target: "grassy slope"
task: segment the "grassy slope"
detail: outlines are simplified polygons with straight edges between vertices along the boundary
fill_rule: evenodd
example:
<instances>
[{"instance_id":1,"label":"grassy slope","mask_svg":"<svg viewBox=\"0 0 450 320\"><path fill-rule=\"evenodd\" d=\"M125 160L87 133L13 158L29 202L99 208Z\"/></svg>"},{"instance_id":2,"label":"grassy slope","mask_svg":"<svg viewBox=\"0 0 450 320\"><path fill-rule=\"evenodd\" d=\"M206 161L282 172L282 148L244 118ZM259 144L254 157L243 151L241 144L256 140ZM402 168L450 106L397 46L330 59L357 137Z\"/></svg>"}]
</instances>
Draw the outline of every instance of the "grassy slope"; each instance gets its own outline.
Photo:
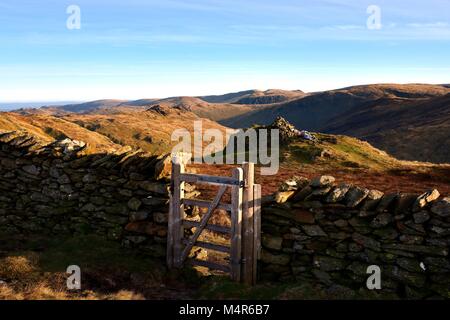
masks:
<instances>
[{"instance_id":1,"label":"grassy slope","mask_svg":"<svg viewBox=\"0 0 450 320\"><path fill-rule=\"evenodd\" d=\"M226 128L213 121L206 119L201 119L193 113L184 111L166 109L168 115L162 115L153 111L147 111L143 109L122 108L115 113L101 114L73 114L65 116L64 119L77 124L82 127L110 138L119 145L129 145L133 147L138 147L146 151L153 153L165 153L169 152L175 143L171 141L171 136L174 130L179 129L186 129L192 133L194 129L194 121L202 121L203 129L217 129L224 132Z\"/></svg>"},{"instance_id":2,"label":"grassy slope","mask_svg":"<svg viewBox=\"0 0 450 320\"><path fill-rule=\"evenodd\" d=\"M108 138L103 135L93 132L81 127L74 123L53 116L43 115L23 116L12 113L0 113L0 129L4 131L21 130L36 137L42 142L47 143L54 141L56 139L62 139L68 137L76 140L80 140L86 142L88 146L86 151L90 153L107 152L120 148L120 146L114 143Z\"/></svg>"},{"instance_id":3,"label":"grassy slope","mask_svg":"<svg viewBox=\"0 0 450 320\"><path fill-rule=\"evenodd\" d=\"M79 114L73 113L62 115L57 117L41 113L22 115L14 113L0 113L0 131L22 130L36 137L42 142L47 143L66 137L87 142L87 153L106 152L119 149L123 146L130 146L134 148L140 148L148 152L158 154L170 152L175 142L171 142L171 135L175 129L186 129L192 133L194 126L194 121L202 120L203 129L217 129L223 132L227 129L216 122L206 119L202 119L193 113L185 111L165 109L169 113L165 115L152 111L147 111L143 108L135 108L119 107L112 110L99 110L86 114Z\"/></svg>"},{"instance_id":4,"label":"grassy slope","mask_svg":"<svg viewBox=\"0 0 450 320\"><path fill-rule=\"evenodd\" d=\"M338 117L332 121L323 129L327 132L345 134L362 138L402 159L409 159L426 160L436 162L448 162L450 158L450 94L442 96L419 100L397 99L385 99L379 100L372 104L354 111L345 116ZM405 143L405 141L412 141L415 143Z\"/></svg>"},{"instance_id":5,"label":"grassy slope","mask_svg":"<svg viewBox=\"0 0 450 320\"><path fill-rule=\"evenodd\" d=\"M313 164L327 166L337 168L360 168L378 170L386 170L402 166L402 163L381 150L375 148L368 143L357 139L345 136L337 136L322 134L315 134L319 142L314 143L309 141L299 140L288 145L282 148L282 152L284 157L284 161L289 164Z\"/></svg>"},{"instance_id":6,"label":"grassy slope","mask_svg":"<svg viewBox=\"0 0 450 320\"><path fill-rule=\"evenodd\" d=\"M255 123L264 124L270 124L279 114L287 119L297 127L303 129L320 131L330 120L340 116L345 115L352 110L382 98L393 98L397 97L414 99L441 96L450 92L450 89L443 86L433 85L412 84L408 85L386 84L359 86L346 88L311 94L304 97L283 103L268 105L263 108L255 108L247 114L240 116L227 119L221 122L225 125L232 127L248 127Z\"/></svg>"},{"instance_id":7,"label":"grassy slope","mask_svg":"<svg viewBox=\"0 0 450 320\"><path fill-rule=\"evenodd\" d=\"M26 132L35 137L39 141L46 143L52 142L54 139L47 133L41 128L31 124L28 117L18 115L14 113L0 113L0 129L2 132L11 131L21 131Z\"/></svg>"}]
</instances>

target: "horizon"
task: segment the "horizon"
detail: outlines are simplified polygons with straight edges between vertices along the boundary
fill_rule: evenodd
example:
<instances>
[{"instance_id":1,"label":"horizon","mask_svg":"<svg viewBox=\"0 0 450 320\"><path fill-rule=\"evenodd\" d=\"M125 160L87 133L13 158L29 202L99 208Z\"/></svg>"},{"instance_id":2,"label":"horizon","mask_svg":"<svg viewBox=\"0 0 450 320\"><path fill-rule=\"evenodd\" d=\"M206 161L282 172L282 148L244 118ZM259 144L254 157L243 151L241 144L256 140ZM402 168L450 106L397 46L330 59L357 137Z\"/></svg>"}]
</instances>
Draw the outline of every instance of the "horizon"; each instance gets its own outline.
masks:
<instances>
[{"instance_id":1,"label":"horizon","mask_svg":"<svg viewBox=\"0 0 450 320\"><path fill-rule=\"evenodd\" d=\"M378 83L449 83L450 62L446 54L450 48L450 4L443 0L431 0L426 3L416 0L407 2L396 0L320 0L313 3L292 0L270 1L173 0L164 2L132 0L124 4L117 0L107 2L80 0L63 4L48 0L37 3L28 0L16 1L0 1L0 19L2 23L0 53L0 103L14 103L74 101L90 101L114 98L134 100L146 97L201 96L240 91L244 88L279 88L309 92L324 91L351 86Z\"/></svg>"},{"instance_id":2,"label":"horizon","mask_svg":"<svg viewBox=\"0 0 450 320\"><path fill-rule=\"evenodd\" d=\"M141 100L161 100L182 97L188 97L199 98L209 96L218 96L249 91L260 91L262 92L270 90L297 91L301 91L308 94L311 94L348 88L348 87L341 87L325 90L311 92L300 89L293 89L291 90L279 88L255 89L246 89L230 92L215 93L200 95L183 95L181 96L175 95L163 97L141 97L129 99L116 98L114 97L110 98L106 97L98 99L90 100L68 101L0 101L0 110L7 111L18 110L16 109L7 110L3 109L9 105L18 105L22 104L30 106L13 106L19 109L24 108L35 108L65 105L76 104L80 104L98 101L114 100L126 102L129 102ZM385 83L378 83L358 84L350 86L349 87L368 86L375 85L426 85L447 86L447 83L399 83L387 82Z\"/></svg>"}]
</instances>

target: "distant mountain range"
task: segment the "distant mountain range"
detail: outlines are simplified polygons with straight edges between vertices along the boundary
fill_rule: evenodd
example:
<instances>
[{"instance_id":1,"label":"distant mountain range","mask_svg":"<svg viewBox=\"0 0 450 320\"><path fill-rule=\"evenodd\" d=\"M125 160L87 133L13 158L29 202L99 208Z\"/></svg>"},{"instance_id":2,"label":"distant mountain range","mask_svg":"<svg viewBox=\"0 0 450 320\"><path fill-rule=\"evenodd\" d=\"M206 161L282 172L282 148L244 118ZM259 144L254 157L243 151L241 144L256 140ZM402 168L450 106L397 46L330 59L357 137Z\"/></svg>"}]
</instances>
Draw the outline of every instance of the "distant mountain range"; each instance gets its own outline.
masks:
<instances>
[{"instance_id":1,"label":"distant mountain range","mask_svg":"<svg viewBox=\"0 0 450 320\"><path fill-rule=\"evenodd\" d=\"M61 101L56 103L54 102L6 102L0 103L0 111L10 111L15 110L21 108L38 108L43 106L52 105L58 105L73 104L78 103L80 102L70 101Z\"/></svg>"},{"instance_id":2,"label":"distant mountain range","mask_svg":"<svg viewBox=\"0 0 450 320\"><path fill-rule=\"evenodd\" d=\"M15 112L24 115L43 115L72 118L100 115L106 116L122 113L131 114L144 111L151 106L159 106L170 109L182 110L186 113L217 122L225 127L240 128L250 127L255 124L269 124L278 116L282 116L300 129L335 134L344 134L366 140L376 147L386 151L400 159L450 163L450 85L408 84L375 84L350 87L322 92L306 93L301 91L271 90L264 91L252 90L213 96L191 97L175 97L163 99L142 99L134 101L114 100L101 100L83 103L76 103L33 109L22 109Z\"/></svg>"}]
</instances>

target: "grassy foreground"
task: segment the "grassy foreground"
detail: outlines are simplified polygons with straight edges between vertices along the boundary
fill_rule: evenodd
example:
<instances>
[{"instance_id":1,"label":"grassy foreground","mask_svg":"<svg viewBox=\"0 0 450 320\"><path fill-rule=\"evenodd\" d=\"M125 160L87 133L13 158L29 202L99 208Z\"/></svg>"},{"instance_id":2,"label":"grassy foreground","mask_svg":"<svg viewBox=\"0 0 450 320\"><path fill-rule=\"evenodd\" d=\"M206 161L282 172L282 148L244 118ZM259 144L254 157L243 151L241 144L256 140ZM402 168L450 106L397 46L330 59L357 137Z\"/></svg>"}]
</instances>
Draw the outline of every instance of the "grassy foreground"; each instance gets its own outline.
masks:
<instances>
[{"instance_id":1,"label":"grassy foreground","mask_svg":"<svg viewBox=\"0 0 450 320\"><path fill-rule=\"evenodd\" d=\"M183 299L361 299L397 298L365 291L357 291L338 286L326 288L319 284L306 279L285 283L272 283L261 280L254 288L231 282L225 275L212 275L202 268L168 272L162 261L149 258L127 249L122 248L119 244L102 240L95 236L84 236L75 238L50 240L36 239L27 241L11 240L0 242L0 299L17 300L47 300L51 299L64 300L100 300ZM65 272L67 267L74 264L79 265L82 272L82 290L71 291L66 288L66 281L68 276Z\"/></svg>"}]
</instances>

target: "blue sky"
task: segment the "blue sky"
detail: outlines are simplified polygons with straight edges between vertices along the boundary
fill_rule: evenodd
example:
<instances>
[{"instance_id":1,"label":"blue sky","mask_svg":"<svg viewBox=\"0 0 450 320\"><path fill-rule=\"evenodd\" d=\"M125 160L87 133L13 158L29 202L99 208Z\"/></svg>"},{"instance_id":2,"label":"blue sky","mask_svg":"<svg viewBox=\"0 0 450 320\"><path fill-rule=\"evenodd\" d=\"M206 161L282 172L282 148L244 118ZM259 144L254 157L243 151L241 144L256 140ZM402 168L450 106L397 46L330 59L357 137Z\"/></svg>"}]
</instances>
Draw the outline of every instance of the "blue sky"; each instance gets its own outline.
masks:
<instances>
[{"instance_id":1,"label":"blue sky","mask_svg":"<svg viewBox=\"0 0 450 320\"><path fill-rule=\"evenodd\" d=\"M80 101L106 98L131 99L187 95L218 94L237 90L278 88L315 91L360 84L386 82L406 83L411 82L450 83L450 0L316 0L312 1L276 0L121 0L80 0L60 1L0 0L0 102L21 101ZM70 30L65 26L69 15L65 12L69 5L78 5L81 11L81 30ZM366 27L368 5L377 5L381 10L381 30L371 30Z\"/></svg>"}]
</instances>

